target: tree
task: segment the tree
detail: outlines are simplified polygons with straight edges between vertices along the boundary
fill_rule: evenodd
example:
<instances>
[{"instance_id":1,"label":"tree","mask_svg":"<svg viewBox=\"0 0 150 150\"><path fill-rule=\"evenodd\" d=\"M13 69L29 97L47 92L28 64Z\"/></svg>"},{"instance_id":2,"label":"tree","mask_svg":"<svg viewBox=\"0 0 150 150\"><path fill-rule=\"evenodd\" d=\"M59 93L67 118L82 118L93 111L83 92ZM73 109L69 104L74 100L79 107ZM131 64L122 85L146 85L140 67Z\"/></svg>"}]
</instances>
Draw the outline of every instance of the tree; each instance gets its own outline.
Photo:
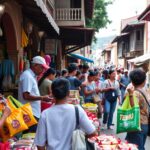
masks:
<instances>
[{"instance_id":1,"label":"tree","mask_svg":"<svg viewBox=\"0 0 150 150\"><path fill-rule=\"evenodd\" d=\"M106 7L110 4L112 4L112 1L110 0L95 0L94 12L93 17L92 19L86 18L86 26L91 28L95 28L97 33L101 27L102 28L107 27L105 26L109 23L111 23L111 22L108 17ZM95 36L94 39L95 40L96 40Z\"/></svg>"}]
</instances>

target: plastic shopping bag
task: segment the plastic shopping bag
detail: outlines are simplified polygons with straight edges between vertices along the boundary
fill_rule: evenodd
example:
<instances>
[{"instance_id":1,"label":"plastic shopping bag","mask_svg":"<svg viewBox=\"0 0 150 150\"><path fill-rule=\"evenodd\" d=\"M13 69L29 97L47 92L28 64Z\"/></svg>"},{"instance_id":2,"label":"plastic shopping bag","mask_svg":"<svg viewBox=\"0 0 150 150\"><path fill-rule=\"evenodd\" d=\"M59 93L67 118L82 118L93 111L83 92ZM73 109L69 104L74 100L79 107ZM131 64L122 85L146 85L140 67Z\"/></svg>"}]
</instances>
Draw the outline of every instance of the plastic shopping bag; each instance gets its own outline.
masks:
<instances>
[{"instance_id":1,"label":"plastic shopping bag","mask_svg":"<svg viewBox=\"0 0 150 150\"><path fill-rule=\"evenodd\" d=\"M7 117L6 122L6 126L8 127L10 134L11 137L18 133L27 129L28 129L28 127L25 123L23 119L23 117L22 110L19 108L15 110L9 115L11 116Z\"/></svg>"},{"instance_id":2,"label":"plastic shopping bag","mask_svg":"<svg viewBox=\"0 0 150 150\"><path fill-rule=\"evenodd\" d=\"M8 96L9 101L14 104L14 105L22 110L23 117L24 121L27 125L29 127L34 125L37 124L37 121L33 115L32 108L30 104L31 103L28 103L24 105L13 97L12 96Z\"/></svg>"},{"instance_id":3,"label":"plastic shopping bag","mask_svg":"<svg viewBox=\"0 0 150 150\"><path fill-rule=\"evenodd\" d=\"M140 123L140 111L139 106L137 100L137 98L135 97L133 97L134 101L134 107L131 107L130 105L130 101L129 96L126 96L126 97L122 106L117 109L117 133L126 132L136 131L140 131L141 130Z\"/></svg>"},{"instance_id":4,"label":"plastic shopping bag","mask_svg":"<svg viewBox=\"0 0 150 150\"><path fill-rule=\"evenodd\" d=\"M30 103L28 103L26 104L21 107L20 107L22 111L23 115L23 118L28 127L32 126L38 123L37 122L37 121L33 115L32 110Z\"/></svg>"}]
</instances>

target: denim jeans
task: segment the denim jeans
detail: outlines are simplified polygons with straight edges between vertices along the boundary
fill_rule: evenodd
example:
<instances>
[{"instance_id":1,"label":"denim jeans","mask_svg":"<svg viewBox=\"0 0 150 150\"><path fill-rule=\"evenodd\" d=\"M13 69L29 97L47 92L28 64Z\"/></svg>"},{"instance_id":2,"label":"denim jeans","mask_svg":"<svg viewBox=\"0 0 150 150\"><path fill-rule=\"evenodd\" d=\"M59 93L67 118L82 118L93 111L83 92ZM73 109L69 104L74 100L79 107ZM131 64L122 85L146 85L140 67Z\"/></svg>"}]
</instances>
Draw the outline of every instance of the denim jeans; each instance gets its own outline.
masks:
<instances>
[{"instance_id":1,"label":"denim jeans","mask_svg":"<svg viewBox=\"0 0 150 150\"><path fill-rule=\"evenodd\" d=\"M123 103L125 94L125 90L127 90L125 88L121 88L121 103Z\"/></svg>"},{"instance_id":2,"label":"denim jeans","mask_svg":"<svg viewBox=\"0 0 150 150\"><path fill-rule=\"evenodd\" d=\"M132 143L138 145L138 149L141 150L145 150L144 146L145 144L148 132L148 125L141 125L141 127L142 131L132 132L128 132L126 138L126 140L130 143Z\"/></svg>"},{"instance_id":3,"label":"denim jeans","mask_svg":"<svg viewBox=\"0 0 150 150\"><path fill-rule=\"evenodd\" d=\"M103 123L106 124L107 122L107 127L110 127L112 125L113 117L114 112L116 108L117 100L114 102L112 102L112 103L107 100L105 100L104 110Z\"/></svg>"}]
</instances>

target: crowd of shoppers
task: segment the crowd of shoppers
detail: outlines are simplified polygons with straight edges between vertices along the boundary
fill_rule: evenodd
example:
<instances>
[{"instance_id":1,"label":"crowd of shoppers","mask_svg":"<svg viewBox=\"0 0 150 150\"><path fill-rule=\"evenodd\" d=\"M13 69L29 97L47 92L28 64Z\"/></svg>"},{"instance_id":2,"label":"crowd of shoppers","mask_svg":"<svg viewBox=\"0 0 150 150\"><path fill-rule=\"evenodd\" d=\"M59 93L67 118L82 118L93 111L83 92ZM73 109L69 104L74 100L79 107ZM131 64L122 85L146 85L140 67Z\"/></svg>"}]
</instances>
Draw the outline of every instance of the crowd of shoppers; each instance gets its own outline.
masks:
<instances>
[{"instance_id":1,"label":"crowd of shoppers","mask_svg":"<svg viewBox=\"0 0 150 150\"><path fill-rule=\"evenodd\" d=\"M142 131L137 132L133 132L127 133L126 139L130 142L137 144L140 150L144 150L144 146L146 139L148 131L148 119L149 115L148 106L145 99L149 99L148 93L146 89L145 83L146 79L146 73L141 69L135 69L129 73L126 69L113 68L101 69L98 68L92 69L86 64L81 65L77 66L77 64L73 63L69 64L68 67L61 70L56 70L48 66L50 61L49 57L44 58L40 56L37 56L32 59L31 63L31 67L23 72L20 77L19 81L18 98L23 104L30 103L35 117L39 121L38 126L36 125L31 127L25 132L36 132L35 144L37 145L39 150L44 150L45 148L50 149L60 150L65 149L71 149L71 138L72 134L75 129L76 122L75 117L75 110L73 105L67 104L67 99L69 95L69 90L78 90L85 103L96 103L98 106L98 111L97 115L100 120L101 124L101 129L105 129L112 130L114 125L113 120L113 115L116 109L117 103L121 106L127 94L130 96L130 103L132 107L134 106L133 95L135 95L138 99L139 104L140 108L140 118ZM96 134L94 126L91 123L82 108L78 106L80 116L79 120L79 126L84 130L86 134L93 136ZM0 121L0 127L2 126L5 120L10 113L10 109L6 107L4 111L3 115ZM46 110L41 113L41 106L45 105L55 101L55 105L49 109Z\"/></svg>"}]
</instances>

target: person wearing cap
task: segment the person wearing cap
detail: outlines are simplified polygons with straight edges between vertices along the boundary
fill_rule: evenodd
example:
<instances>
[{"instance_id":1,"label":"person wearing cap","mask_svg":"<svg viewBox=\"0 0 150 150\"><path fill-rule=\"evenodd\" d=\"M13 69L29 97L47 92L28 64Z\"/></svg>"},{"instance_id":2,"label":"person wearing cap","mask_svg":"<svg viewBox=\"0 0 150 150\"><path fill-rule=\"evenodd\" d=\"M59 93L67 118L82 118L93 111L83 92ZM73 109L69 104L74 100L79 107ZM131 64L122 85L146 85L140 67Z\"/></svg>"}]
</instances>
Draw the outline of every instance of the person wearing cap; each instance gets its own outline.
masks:
<instances>
[{"instance_id":1,"label":"person wearing cap","mask_svg":"<svg viewBox=\"0 0 150 150\"><path fill-rule=\"evenodd\" d=\"M124 71L124 75L121 76L120 83L121 97L121 102L123 102L125 94L125 91L130 82L130 79L128 75L128 71L126 68Z\"/></svg>"},{"instance_id":2,"label":"person wearing cap","mask_svg":"<svg viewBox=\"0 0 150 150\"><path fill-rule=\"evenodd\" d=\"M39 92L37 80L37 76L39 76L44 70L45 69L49 68L49 67L46 63L44 58L40 56L35 56L31 62L31 67L23 72L20 77L19 81L18 96L19 101L24 104L29 103L30 103L32 108L33 114L37 120L40 118L41 110L41 102L39 101L50 101L50 97L48 95L44 96L40 96L40 92ZM30 132L35 132L37 126L35 126L37 125L33 126L27 131Z\"/></svg>"}]
</instances>

